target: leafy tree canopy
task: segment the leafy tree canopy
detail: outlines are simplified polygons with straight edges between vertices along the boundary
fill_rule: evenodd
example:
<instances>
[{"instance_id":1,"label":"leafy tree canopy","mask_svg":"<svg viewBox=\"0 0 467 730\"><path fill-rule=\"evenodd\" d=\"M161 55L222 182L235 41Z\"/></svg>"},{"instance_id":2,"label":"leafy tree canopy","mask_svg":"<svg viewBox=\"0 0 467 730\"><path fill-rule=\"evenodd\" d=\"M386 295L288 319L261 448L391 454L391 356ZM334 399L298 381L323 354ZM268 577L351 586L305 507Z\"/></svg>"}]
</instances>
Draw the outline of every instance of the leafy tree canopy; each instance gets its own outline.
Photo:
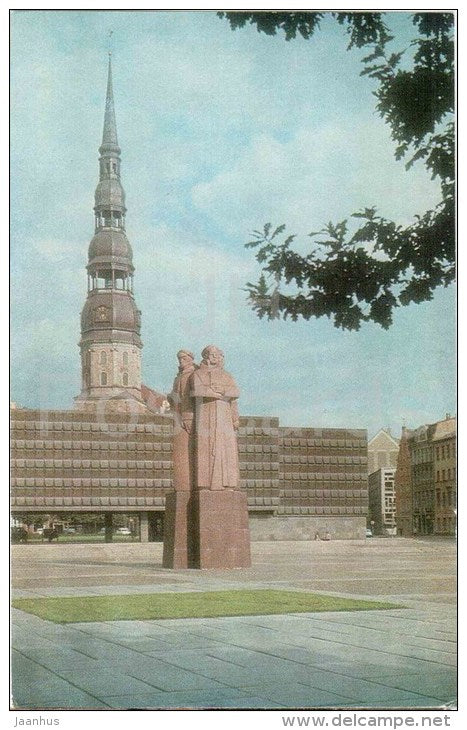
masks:
<instances>
[{"instance_id":1,"label":"leafy tree canopy","mask_svg":"<svg viewBox=\"0 0 467 730\"><path fill-rule=\"evenodd\" d=\"M448 286L455 278L455 202L454 195L455 155L454 142L454 14L438 12L416 13L412 15L415 37L408 48L391 53L387 47L393 39L381 13L335 12L219 12L218 16L227 18L233 30L249 24L256 25L258 31L271 35L284 33L288 42L299 35L308 40L317 31L324 16L331 15L345 28L349 36L348 49L371 47L371 52L362 59L363 67L361 74L376 80L376 108L381 118L389 125L397 159L405 159L407 169L421 159L433 178L440 181L441 199L435 208L415 216L411 225L403 226L379 216L374 207L365 207L350 216L358 221L357 230L345 220L325 225L320 231L309 233L312 240L308 255L297 254L292 245L296 235L287 235L285 224L275 227L268 223L245 246L256 249L256 258L263 268L258 282L246 284L250 305L259 317L292 319L328 316L338 328L357 331L364 321L374 321L386 329L391 325L394 307L431 300L438 286Z\"/></svg>"}]
</instances>

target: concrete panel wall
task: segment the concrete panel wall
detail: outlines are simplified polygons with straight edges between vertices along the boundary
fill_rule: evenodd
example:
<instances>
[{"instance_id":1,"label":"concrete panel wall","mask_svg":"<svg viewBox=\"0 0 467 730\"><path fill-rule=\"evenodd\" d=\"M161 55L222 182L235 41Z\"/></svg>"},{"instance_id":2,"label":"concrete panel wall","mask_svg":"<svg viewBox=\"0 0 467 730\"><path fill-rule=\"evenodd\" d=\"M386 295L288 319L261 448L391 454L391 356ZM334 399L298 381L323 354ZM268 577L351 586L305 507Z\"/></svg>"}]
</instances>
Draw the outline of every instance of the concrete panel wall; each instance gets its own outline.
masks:
<instances>
[{"instance_id":1,"label":"concrete panel wall","mask_svg":"<svg viewBox=\"0 0 467 730\"><path fill-rule=\"evenodd\" d=\"M260 515L250 514L250 532L252 541L260 541L275 540L279 541L314 540L317 533L323 538L329 532L331 539L361 539L365 538L366 517L340 517L286 516Z\"/></svg>"},{"instance_id":2,"label":"concrete panel wall","mask_svg":"<svg viewBox=\"0 0 467 730\"><path fill-rule=\"evenodd\" d=\"M165 496L172 488L172 419L171 415L100 413L77 411L41 411L15 408L11 413L12 437L11 501L13 512L93 511L102 512L164 510ZM277 417L252 417L241 418L238 440L241 486L247 493L253 539L313 539L316 532L330 532L333 538L358 538L366 517L368 500L366 449L366 430L281 428Z\"/></svg>"}]
</instances>

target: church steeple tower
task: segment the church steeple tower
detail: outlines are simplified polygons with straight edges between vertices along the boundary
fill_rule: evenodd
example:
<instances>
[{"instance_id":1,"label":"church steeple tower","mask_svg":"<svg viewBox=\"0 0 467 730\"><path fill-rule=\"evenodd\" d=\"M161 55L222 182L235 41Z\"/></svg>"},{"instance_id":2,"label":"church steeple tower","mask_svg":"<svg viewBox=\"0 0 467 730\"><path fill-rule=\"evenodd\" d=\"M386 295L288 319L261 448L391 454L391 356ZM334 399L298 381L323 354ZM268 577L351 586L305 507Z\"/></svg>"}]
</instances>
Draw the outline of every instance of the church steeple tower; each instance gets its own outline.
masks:
<instances>
[{"instance_id":1,"label":"church steeple tower","mask_svg":"<svg viewBox=\"0 0 467 730\"><path fill-rule=\"evenodd\" d=\"M120 180L120 148L118 144L113 94L111 57L109 53L107 88L102 143L99 149L100 156L99 161L99 181L95 195L96 230L102 227L119 228L125 229L125 195Z\"/></svg>"},{"instance_id":2,"label":"church steeple tower","mask_svg":"<svg viewBox=\"0 0 467 730\"><path fill-rule=\"evenodd\" d=\"M107 88L102 143L99 149L99 180L95 193L95 233L89 246L87 270L88 274L88 294L81 316L81 338L80 342L82 374L82 390L76 401L77 408L89 410L104 401L116 406L116 410L133 410L139 403L144 408L141 396L141 352L142 344L140 336L141 314L135 303L133 293L133 278L134 270L131 247L125 232L125 195L120 179L121 152L118 142L113 94L111 56L109 52Z\"/></svg>"},{"instance_id":3,"label":"church steeple tower","mask_svg":"<svg viewBox=\"0 0 467 730\"><path fill-rule=\"evenodd\" d=\"M109 51L108 71L108 75L104 124L102 146L107 146L118 148L118 155L120 152L118 146L113 93L112 77L111 58L111 54Z\"/></svg>"}]
</instances>

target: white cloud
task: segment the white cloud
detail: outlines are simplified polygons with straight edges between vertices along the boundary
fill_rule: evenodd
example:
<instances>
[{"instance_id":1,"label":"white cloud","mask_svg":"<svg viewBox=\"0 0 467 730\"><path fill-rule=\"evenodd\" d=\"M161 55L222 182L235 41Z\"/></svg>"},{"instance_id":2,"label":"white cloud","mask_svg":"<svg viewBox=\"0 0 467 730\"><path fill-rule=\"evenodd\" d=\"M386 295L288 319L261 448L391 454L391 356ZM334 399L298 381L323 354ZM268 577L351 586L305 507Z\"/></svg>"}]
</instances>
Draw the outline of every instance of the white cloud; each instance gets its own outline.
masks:
<instances>
[{"instance_id":1,"label":"white cloud","mask_svg":"<svg viewBox=\"0 0 467 730\"><path fill-rule=\"evenodd\" d=\"M438 184L432 182L421 165L407 172L402 164L395 161L387 129L377 118L355 127L356 119L344 120L339 125L335 124L316 130L302 128L290 141L282 142L268 135L258 135L231 169L224 170L209 181L193 186L192 193L194 203L231 234L251 230L267 220L276 223L288 222L293 227L308 233L311 227L320 227L330 220L339 220L366 205L376 205L383 215L396 217L401 222L410 220L415 213L422 211L437 202L439 194Z\"/></svg>"}]
</instances>

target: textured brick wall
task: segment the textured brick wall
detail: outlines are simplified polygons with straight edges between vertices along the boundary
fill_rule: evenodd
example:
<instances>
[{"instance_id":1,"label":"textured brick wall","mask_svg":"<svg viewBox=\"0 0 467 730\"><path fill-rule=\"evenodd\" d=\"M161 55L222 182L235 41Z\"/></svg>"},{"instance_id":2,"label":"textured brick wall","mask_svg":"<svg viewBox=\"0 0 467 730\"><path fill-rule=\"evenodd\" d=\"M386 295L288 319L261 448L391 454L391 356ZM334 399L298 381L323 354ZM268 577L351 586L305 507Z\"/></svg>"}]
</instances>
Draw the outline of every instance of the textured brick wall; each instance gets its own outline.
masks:
<instances>
[{"instance_id":1,"label":"textured brick wall","mask_svg":"<svg viewBox=\"0 0 467 730\"><path fill-rule=\"evenodd\" d=\"M279 448L281 481L279 514L292 515L366 515L368 507L367 446L367 434L365 430L323 429L305 428L279 428Z\"/></svg>"},{"instance_id":2,"label":"textured brick wall","mask_svg":"<svg viewBox=\"0 0 467 730\"><path fill-rule=\"evenodd\" d=\"M365 539L366 517L357 515L341 516L316 515L298 516L291 515L273 516L250 512L250 532L252 541L261 541L270 540L283 541L314 540L317 533L322 540L328 533L331 539Z\"/></svg>"},{"instance_id":3,"label":"textured brick wall","mask_svg":"<svg viewBox=\"0 0 467 730\"><path fill-rule=\"evenodd\" d=\"M18 409L12 411L12 460L11 483L12 508L16 511L86 511L163 510L165 495L172 487L172 417L165 415L99 415L76 411L39 411ZM253 539L270 539L261 535L276 534L276 539L290 539L291 522L288 528L282 518L295 517L305 518L294 523L295 539L307 539L318 531L328 529L322 520L334 516L341 526L341 536L356 536L365 519L368 503L366 441L366 431L300 428L280 428L278 418L242 417L238 436L241 485L247 492ZM319 520L315 523L309 520L313 516Z\"/></svg>"},{"instance_id":4,"label":"textured brick wall","mask_svg":"<svg viewBox=\"0 0 467 730\"><path fill-rule=\"evenodd\" d=\"M14 410L11 421L12 455L11 485L13 506L17 508L57 508L71 509L146 508L163 507L165 494L172 487L172 419L167 416L137 416L107 415L105 421L96 415L74 411L45 411Z\"/></svg>"},{"instance_id":5,"label":"textured brick wall","mask_svg":"<svg viewBox=\"0 0 467 730\"><path fill-rule=\"evenodd\" d=\"M277 418L246 417L241 419L238 437L241 486L247 490L249 508L253 511L269 513L275 512L280 505L280 472L279 449L279 422Z\"/></svg>"},{"instance_id":6,"label":"textured brick wall","mask_svg":"<svg viewBox=\"0 0 467 730\"><path fill-rule=\"evenodd\" d=\"M405 537L413 535L413 506L412 493L411 470L411 461L407 435L403 429L402 437L400 443L395 476L396 525L398 534Z\"/></svg>"}]
</instances>

